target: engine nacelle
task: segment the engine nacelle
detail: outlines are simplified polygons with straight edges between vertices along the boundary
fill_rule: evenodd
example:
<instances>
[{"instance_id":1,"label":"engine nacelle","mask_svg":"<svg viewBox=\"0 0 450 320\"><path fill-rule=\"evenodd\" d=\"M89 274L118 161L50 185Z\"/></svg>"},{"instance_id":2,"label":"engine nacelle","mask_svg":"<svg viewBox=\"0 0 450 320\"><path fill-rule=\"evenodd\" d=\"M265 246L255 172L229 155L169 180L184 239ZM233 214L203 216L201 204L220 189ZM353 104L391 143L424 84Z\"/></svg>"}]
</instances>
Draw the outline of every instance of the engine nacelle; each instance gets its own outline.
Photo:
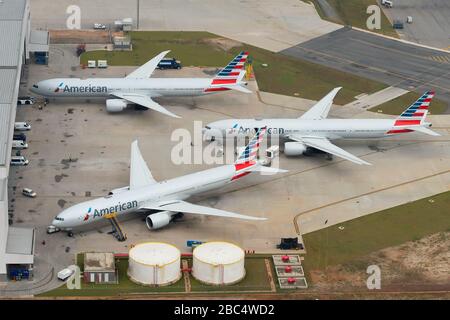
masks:
<instances>
[{"instance_id":1,"label":"engine nacelle","mask_svg":"<svg viewBox=\"0 0 450 320\"><path fill-rule=\"evenodd\" d=\"M111 113L120 112L127 108L127 101L123 99L107 99L106 102L106 110Z\"/></svg>"},{"instance_id":2,"label":"engine nacelle","mask_svg":"<svg viewBox=\"0 0 450 320\"><path fill-rule=\"evenodd\" d=\"M171 222L172 218L172 216L176 213L169 211L162 211L164 212L160 212L148 215L146 218L146 224L148 228L148 229L153 230L159 229L166 226Z\"/></svg>"},{"instance_id":3,"label":"engine nacelle","mask_svg":"<svg viewBox=\"0 0 450 320\"><path fill-rule=\"evenodd\" d=\"M286 156L296 156L303 155L306 151L308 147L304 144L300 142L286 142L285 145L284 152Z\"/></svg>"}]
</instances>

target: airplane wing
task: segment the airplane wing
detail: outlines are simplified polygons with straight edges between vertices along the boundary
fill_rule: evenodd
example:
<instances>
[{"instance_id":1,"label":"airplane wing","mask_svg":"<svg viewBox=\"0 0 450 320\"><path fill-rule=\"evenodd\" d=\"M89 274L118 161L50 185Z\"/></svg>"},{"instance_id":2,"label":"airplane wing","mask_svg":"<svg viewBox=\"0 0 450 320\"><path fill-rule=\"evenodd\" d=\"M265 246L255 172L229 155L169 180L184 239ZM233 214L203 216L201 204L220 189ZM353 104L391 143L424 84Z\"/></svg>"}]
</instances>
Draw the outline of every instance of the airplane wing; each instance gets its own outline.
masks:
<instances>
[{"instance_id":1,"label":"airplane wing","mask_svg":"<svg viewBox=\"0 0 450 320\"><path fill-rule=\"evenodd\" d=\"M343 87L337 87L330 92L312 107L300 117L297 119L310 120L319 120L324 119L327 117L331 107L334 98L339 91Z\"/></svg>"},{"instance_id":2,"label":"airplane wing","mask_svg":"<svg viewBox=\"0 0 450 320\"><path fill-rule=\"evenodd\" d=\"M127 93L113 92L112 95L142 106L162 113L169 116L177 118L181 118L180 117L173 113L169 111L165 108L151 99L149 96L145 95L131 93Z\"/></svg>"},{"instance_id":3,"label":"airplane wing","mask_svg":"<svg viewBox=\"0 0 450 320\"><path fill-rule=\"evenodd\" d=\"M161 53L143 65L138 68L134 71L125 77L128 78L133 79L138 79L149 78L152 74L156 68L158 64L170 50L162 52Z\"/></svg>"},{"instance_id":4,"label":"airplane wing","mask_svg":"<svg viewBox=\"0 0 450 320\"><path fill-rule=\"evenodd\" d=\"M289 138L296 141L301 142L308 146L337 156L358 164L372 165L371 164L363 160L340 148L330 142L327 138L310 136L306 137L299 137L295 135L289 135Z\"/></svg>"},{"instance_id":5,"label":"airplane wing","mask_svg":"<svg viewBox=\"0 0 450 320\"><path fill-rule=\"evenodd\" d=\"M223 217L234 218L248 220L267 220L266 218L262 218L245 215L240 214L213 208L192 204L191 203L179 200L173 200L175 201L166 202L154 205L145 205L139 209L143 209L168 211L188 213L202 215L216 216Z\"/></svg>"},{"instance_id":6,"label":"airplane wing","mask_svg":"<svg viewBox=\"0 0 450 320\"><path fill-rule=\"evenodd\" d=\"M140 150L138 146L138 140L134 140L131 146L130 175L130 184L129 188L131 190L153 184L157 182L153 177L146 163L141 154Z\"/></svg>"}]
</instances>

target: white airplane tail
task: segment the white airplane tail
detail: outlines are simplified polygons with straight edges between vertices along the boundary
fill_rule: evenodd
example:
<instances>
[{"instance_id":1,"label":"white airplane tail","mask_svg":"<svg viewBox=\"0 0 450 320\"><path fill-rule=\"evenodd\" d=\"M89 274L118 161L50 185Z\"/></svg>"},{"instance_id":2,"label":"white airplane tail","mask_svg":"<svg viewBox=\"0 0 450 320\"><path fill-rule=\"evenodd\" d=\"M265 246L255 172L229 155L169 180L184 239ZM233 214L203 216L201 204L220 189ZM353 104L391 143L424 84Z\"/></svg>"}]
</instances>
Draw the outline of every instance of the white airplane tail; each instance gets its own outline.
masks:
<instances>
[{"instance_id":1,"label":"white airplane tail","mask_svg":"<svg viewBox=\"0 0 450 320\"><path fill-rule=\"evenodd\" d=\"M439 134L427 128L431 126L431 124L426 122L425 121L431 101L435 94L435 91L427 91L416 101L411 105L395 120L394 125L387 133L390 134L394 134L415 131L423 133L434 136L439 136Z\"/></svg>"},{"instance_id":2,"label":"white airplane tail","mask_svg":"<svg viewBox=\"0 0 450 320\"><path fill-rule=\"evenodd\" d=\"M219 71L216 75L211 81L211 83L209 87L205 89L205 92L216 92L221 91L234 90L245 93L251 93L251 91L243 87L246 83L242 81L243 78L246 72L244 69L246 61L248 57L248 52L242 51L225 67Z\"/></svg>"},{"instance_id":3,"label":"white airplane tail","mask_svg":"<svg viewBox=\"0 0 450 320\"><path fill-rule=\"evenodd\" d=\"M241 153L238 157L234 164L235 168L235 173L231 180L235 180L244 176L252 172L277 173L288 172L285 170L281 169L262 166L257 159L258 150L259 150L261 142L267 130L267 127L263 127L258 130L255 135Z\"/></svg>"}]
</instances>

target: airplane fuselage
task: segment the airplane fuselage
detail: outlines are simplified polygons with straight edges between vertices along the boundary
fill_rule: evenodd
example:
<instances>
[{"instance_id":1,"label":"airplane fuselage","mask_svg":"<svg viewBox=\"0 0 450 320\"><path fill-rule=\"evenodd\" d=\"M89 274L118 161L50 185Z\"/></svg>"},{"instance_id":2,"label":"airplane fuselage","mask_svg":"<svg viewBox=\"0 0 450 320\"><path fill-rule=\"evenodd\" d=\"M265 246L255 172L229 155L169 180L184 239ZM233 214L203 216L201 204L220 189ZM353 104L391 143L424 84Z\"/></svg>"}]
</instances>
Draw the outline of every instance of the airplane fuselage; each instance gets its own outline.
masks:
<instances>
[{"instance_id":1,"label":"airplane fuselage","mask_svg":"<svg viewBox=\"0 0 450 320\"><path fill-rule=\"evenodd\" d=\"M297 134L301 136L316 136L325 137L331 140L340 139L357 139L380 138L396 133L391 131L395 121L394 119L331 119L313 120L291 119L231 119L214 122L208 125L210 133L206 132L207 135L222 136L226 135L230 137L243 135L250 136L254 133L254 129L267 126L267 135L273 135L287 138L293 134Z\"/></svg>"},{"instance_id":2,"label":"airplane fuselage","mask_svg":"<svg viewBox=\"0 0 450 320\"><path fill-rule=\"evenodd\" d=\"M123 216L137 211L145 204L159 203L167 201L178 200L184 200L194 195L220 188L233 181L236 170L234 165L226 165L220 167L209 169L164 181L153 184L134 190L126 190L119 193L88 201L77 204L65 210L57 216L60 220L55 219L52 224L63 230L69 230L102 220L110 215Z\"/></svg>"},{"instance_id":3,"label":"airplane fuselage","mask_svg":"<svg viewBox=\"0 0 450 320\"><path fill-rule=\"evenodd\" d=\"M207 78L158 78L138 79L116 78L90 78L86 79L70 78L62 78L58 79L50 79L39 82L36 86L31 88L31 91L46 97L109 97L113 96L115 92L126 93L132 93L153 96L151 97L178 96L196 96L210 93L214 91L205 91L211 83L211 79Z\"/></svg>"}]
</instances>

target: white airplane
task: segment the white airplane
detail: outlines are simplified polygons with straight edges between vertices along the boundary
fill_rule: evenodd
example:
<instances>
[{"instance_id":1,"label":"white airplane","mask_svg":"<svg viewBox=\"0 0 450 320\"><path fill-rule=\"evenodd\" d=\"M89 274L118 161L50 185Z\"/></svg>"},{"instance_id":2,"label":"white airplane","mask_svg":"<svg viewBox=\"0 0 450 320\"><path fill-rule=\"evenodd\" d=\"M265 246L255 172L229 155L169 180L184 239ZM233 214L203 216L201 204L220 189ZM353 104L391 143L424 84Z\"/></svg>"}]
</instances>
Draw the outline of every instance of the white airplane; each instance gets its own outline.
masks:
<instances>
[{"instance_id":1,"label":"white airplane","mask_svg":"<svg viewBox=\"0 0 450 320\"><path fill-rule=\"evenodd\" d=\"M380 138L397 134L415 131L438 137L439 134L429 129L431 123L425 122L431 100L434 96L434 92L428 91L409 107L396 119L326 119L334 98L341 88L334 89L300 117L296 119L230 119L217 121L209 124L202 130L206 140L214 140L221 137L232 137L251 134L254 128L267 127L267 134L276 135L289 141L284 144L284 153L288 156L299 156L313 150L317 150L346 159L355 163L369 165L371 164L353 155L333 144L330 140L341 139L357 139Z\"/></svg>"},{"instance_id":2,"label":"white airplane","mask_svg":"<svg viewBox=\"0 0 450 320\"><path fill-rule=\"evenodd\" d=\"M180 213L186 213L252 220L267 220L265 219L231 212L189 203L184 200L196 194L220 188L252 172L268 172L277 173L286 172L286 170L262 166L257 157L257 151L267 128L260 128L233 165L222 166L175 178L166 181L158 182L154 179L138 147L137 141L133 142L131 148L130 185L127 187L113 190L110 194L104 197L84 202L73 206L63 211L54 218L51 228L66 231L71 235L73 229L82 227L110 216L123 216L133 212L140 212L147 215L145 220L148 228L152 230L162 228L178 217Z\"/></svg>"},{"instance_id":3,"label":"white airplane","mask_svg":"<svg viewBox=\"0 0 450 320\"><path fill-rule=\"evenodd\" d=\"M224 68L219 71L214 78L150 78L158 64L169 51L164 51L125 77L121 78L90 78L86 79L72 78L60 78L44 80L34 84L30 90L37 94L48 97L106 97L106 108L108 112L120 112L132 104L138 105L146 109L151 109L173 117L180 118L153 100L152 98L178 96L197 96L231 90L247 93L252 92L242 86L248 84L242 81L245 74L244 65L248 56L248 52L242 52L238 55Z\"/></svg>"}]
</instances>

